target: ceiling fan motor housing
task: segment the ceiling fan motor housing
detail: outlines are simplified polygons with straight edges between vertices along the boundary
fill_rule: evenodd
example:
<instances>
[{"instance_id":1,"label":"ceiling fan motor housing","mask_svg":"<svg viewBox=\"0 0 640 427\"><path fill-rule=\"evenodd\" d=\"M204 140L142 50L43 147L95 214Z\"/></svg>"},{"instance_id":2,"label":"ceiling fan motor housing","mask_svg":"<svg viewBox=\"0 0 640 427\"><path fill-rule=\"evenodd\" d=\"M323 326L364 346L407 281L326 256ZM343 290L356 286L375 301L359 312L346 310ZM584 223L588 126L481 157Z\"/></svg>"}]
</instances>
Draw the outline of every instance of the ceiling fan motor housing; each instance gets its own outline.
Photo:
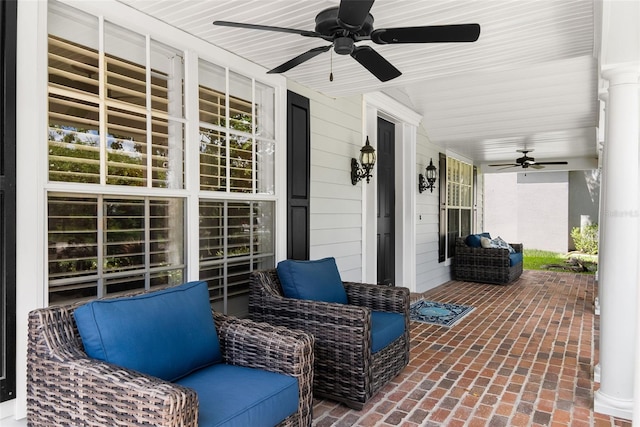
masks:
<instances>
[{"instance_id":1,"label":"ceiling fan motor housing","mask_svg":"<svg viewBox=\"0 0 640 427\"><path fill-rule=\"evenodd\" d=\"M346 37L338 37L334 39L334 49L337 54L344 55L350 55L354 48L354 40L348 36Z\"/></svg>"},{"instance_id":2,"label":"ceiling fan motor housing","mask_svg":"<svg viewBox=\"0 0 640 427\"><path fill-rule=\"evenodd\" d=\"M372 15L368 14L360 28L352 29L346 29L339 21L338 17L339 7L333 7L324 10L317 15L315 19L316 24L315 31L325 36L336 37L351 35L349 36L369 36L373 30L373 25L374 19Z\"/></svg>"}]
</instances>

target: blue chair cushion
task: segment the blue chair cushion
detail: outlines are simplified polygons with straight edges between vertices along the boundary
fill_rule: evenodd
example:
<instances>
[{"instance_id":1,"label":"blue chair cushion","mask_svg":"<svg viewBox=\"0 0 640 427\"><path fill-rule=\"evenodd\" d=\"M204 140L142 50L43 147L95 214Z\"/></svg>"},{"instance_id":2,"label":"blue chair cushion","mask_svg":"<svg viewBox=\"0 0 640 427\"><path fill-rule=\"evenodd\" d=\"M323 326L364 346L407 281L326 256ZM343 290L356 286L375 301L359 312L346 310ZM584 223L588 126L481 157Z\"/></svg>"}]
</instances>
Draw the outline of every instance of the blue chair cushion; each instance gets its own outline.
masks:
<instances>
[{"instance_id":1,"label":"blue chair cushion","mask_svg":"<svg viewBox=\"0 0 640 427\"><path fill-rule=\"evenodd\" d=\"M87 356L131 369L169 381L173 381L203 367L222 361L219 342L210 306L208 289L206 282L190 282L182 285L155 292L129 297L94 301L76 308L74 315Z\"/></svg>"},{"instance_id":2,"label":"blue chair cushion","mask_svg":"<svg viewBox=\"0 0 640 427\"><path fill-rule=\"evenodd\" d=\"M375 353L383 349L403 334L405 333L405 316L399 313L372 311L372 353Z\"/></svg>"},{"instance_id":3,"label":"blue chair cushion","mask_svg":"<svg viewBox=\"0 0 640 427\"><path fill-rule=\"evenodd\" d=\"M516 253L511 253L509 254L510 266L514 266L523 261L523 255L522 253L514 252Z\"/></svg>"},{"instance_id":4,"label":"blue chair cushion","mask_svg":"<svg viewBox=\"0 0 640 427\"><path fill-rule=\"evenodd\" d=\"M287 375L221 363L200 370L175 382L197 391L199 403L199 427L208 427L224 425L225 427L266 426L272 426L276 425L297 411L299 398L297 379Z\"/></svg>"},{"instance_id":5,"label":"blue chair cushion","mask_svg":"<svg viewBox=\"0 0 640 427\"><path fill-rule=\"evenodd\" d=\"M277 266L277 273L282 286L284 297L291 298L329 302L346 304L348 302L346 293L334 257L324 258L325 259L307 261L293 260L287 260L279 262Z\"/></svg>"},{"instance_id":6,"label":"blue chair cushion","mask_svg":"<svg viewBox=\"0 0 640 427\"><path fill-rule=\"evenodd\" d=\"M491 240L490 233L486 232L482 233L476 234L472 234L468 235L465 239L465 243L470 247L476 248L480 248L481 246L481 237L485 237Z\"/></svg>"}]
</instances>

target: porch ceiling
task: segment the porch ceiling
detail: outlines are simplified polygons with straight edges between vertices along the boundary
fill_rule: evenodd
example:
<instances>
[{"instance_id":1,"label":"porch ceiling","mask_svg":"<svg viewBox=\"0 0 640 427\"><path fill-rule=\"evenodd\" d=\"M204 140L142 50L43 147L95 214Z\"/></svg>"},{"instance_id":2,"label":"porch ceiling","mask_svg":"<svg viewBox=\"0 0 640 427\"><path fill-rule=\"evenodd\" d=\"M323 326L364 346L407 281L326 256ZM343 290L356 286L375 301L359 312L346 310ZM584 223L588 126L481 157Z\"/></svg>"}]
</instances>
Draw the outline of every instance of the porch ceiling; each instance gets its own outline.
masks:
<instances>
[{"instance_id":1,"label":"porch ceiling","mask_svg":"<svg viewBox=\"0 0 640 427\"><path fill-rule=\"evenodd\" d=\"M403 76L382 84L350 57L333 54L333 82L329 81L330 53L323 54L285 73L288 78L331 97L346 96L374 91L385 92L422 114L424 126L431 141L469 158L477 164L512 162L519 154L516 149L533 149L536 160L569 160L568 169L581 169L585 163L593 165L597 156L598 88L598 67L596 55L599 48L596 33L598 14L594 0L376 0L371 11L375 19L374 28L465 23L478 22L483 30L477 43L452 44L372 46L399 69ZM118 0L132 7L269 69L274 67L311 48L326 45L324 41L291 34L213 26L211 21L224 20L314 30L314 16L323 9L337 5L338 1L299 0L295 1L219 0ZM483 168L493 173L498 168Z\"/></svg>"}]
</instances>

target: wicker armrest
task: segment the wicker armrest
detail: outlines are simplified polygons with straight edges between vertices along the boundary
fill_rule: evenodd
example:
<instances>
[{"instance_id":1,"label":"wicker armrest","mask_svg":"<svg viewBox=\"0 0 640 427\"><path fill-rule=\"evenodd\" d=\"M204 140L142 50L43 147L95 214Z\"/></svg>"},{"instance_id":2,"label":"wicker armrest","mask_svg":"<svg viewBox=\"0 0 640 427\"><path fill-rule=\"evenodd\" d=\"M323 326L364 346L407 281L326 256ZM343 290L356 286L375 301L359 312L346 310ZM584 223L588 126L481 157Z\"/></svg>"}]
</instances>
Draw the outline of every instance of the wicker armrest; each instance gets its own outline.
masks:
<instances>
[{"instance_id":1,"label":"wicker armrest","mask_svg":"<svg viewBox=\"0 0 640 427\"><path fill-rule=\"evenodd\" d=\"M73 419L76 425L99 425L122 426L144 425L167 426L185 426L196 427L198 423L198 398L193 390L133 371L88 358L73 340L73 323L67 310L51 308L32 311L29 318L28 381L28 421L30 426L68 425ZM56 330L53 325L62 326Z\"/></svg>"},{"instance_id":2,"label":"wicker armrest","mask_svg":"<svg viewBox=\"0 0 640 427\"><path fill-rule=\"evenodd\" d=\"M293 376L302 376L310 363L312 366L314 340L312 336L302 331L275 326L265 323L254 322L248 319L241 319L214 312L215 321L220 341L223 358L226 363L277 372Z\"/></svg>"},{"instance_id":3,"label":"wicker armrest","mask_svg":"<svg viewBox=\"0 0 640 427\"><path fill-rule=\"evenodd\" d=\"M314 337L304 332L238 318L221 314L214 311L214 317L220 341L222 354L226 363L276 372L297 378L299 393L299 410L292 421L292 425L303 426L308 426L312 423L314 359Z\"/></svg>"},{"instance_id":4,"label":"wicker armrest","mask_svg":"<svg viewBox=\"0 0 640 427\"><path fill-rule=\"evenodd\" d=\"M511 247L518 253L522 253L523 251L523 244L521 243L510 243Z\"/></svg>"},{"instance_id":5,"label":"wicker armrest","mask_svg":"<svg viewBox=\"0 0 640 427\"><path fill-rule=\"evenodd\" d=\"M369 308L375 311L384 311L402 313L408 312L410 301L410 292L408 288L402 287L397 287L369 284L354 282L343 282L348 298L350 304Z\"/></svg>"},{"instance_id":6,"label":"wicker armrest","mask_svg":"<svg viewBox=\"0 0 640 427\"><path fill-rule=\"evenodd\" d=\"M362 340L364 336L368 336L371 329L371 312L369 308L351 305L299 299L268 295L264 297L264 305L259 307L266 322L273 323L272 319L280 319L277 324L290 328L304 330L312 334L316 337L329 336L337 333L349 335L350 340Z\"/></svg>"},{"instance_id":7,"label":"wicker armrest","mask_svg":"<svg viewBox=\"0 0 640 427\"><path fill-rule=\"evenodd\" d=\"M479 256L504 256L508 258L509 250L505 248L486 248L478 247L480 248L470 247L465 247L461 249L461 252L465 253L473 254ZM458 248L456 248L456 255L457 253Z\"/></svg>"}]
</instances>

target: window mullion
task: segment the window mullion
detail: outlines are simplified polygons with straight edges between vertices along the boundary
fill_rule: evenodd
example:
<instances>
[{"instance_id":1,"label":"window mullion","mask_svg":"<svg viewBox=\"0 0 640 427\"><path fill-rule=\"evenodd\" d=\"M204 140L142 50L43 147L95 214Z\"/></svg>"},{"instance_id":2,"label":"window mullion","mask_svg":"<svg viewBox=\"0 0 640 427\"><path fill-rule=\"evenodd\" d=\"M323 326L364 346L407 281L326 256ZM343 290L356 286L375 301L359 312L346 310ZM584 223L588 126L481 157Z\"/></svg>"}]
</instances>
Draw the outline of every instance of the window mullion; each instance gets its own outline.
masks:
<instances>
[{"instance_id":1,"label":"window mullion","mask_svg":"<svg viewBox=\"0 0 640 427\"><path fill-rule=\"evenodd\" d=\"M146 163L146 187L150 189L153 185L153 174L152 169L153 163L152 152L152 121L151 112L152 106L151 101L152 97L151 86L151 40L148 34L145 37L145 62L146 60L145 75L146 113L146 152L147 156Z\"/></svg>"},{"instance_id":2,"label":"window mullion","mask_svg":"<svg viewBox=\"0 0 640 427\"><path fill-rule=\"evenodd\" d=\"M230 110L230 72L227 67L225 70L225 136L224 141L225 147L226 169L225 167L226 181L226 193L230 192L231 188L231 173L230 138L230 121L231 117Z\"/></svg>"},{"instance_id":3,"label":"window mullion","mask_svg":"<svg viewBox=\"0 0 640 427\"><path fill-rule=\"evenodd\" d=\"M223 265L223 307L224 313L228 313L228 262L229 258L228 249L229 229L228 225L229 213L228 205L229 207L229 202L225 200L223 204L223 255L222 259Z\"/></svg>"},{"instance_id":4,"label":"window mullion","mask_svg":"<svg viewBox=\"0 0 640 427\"><path fill-rule=\"evenodd\" d=\"M104 256L105 252L104 248L105 244L106 220L104 213L105 206L104 201L104 195L98 195L96 200L97 204L96 214L97 213L97 262L97 274L98 278L97 283L97 296L102 298L105 294L104 289L105 284L104 281Z\"/></svg>"},{"instance_id":5,"label":"window mullion","mask_svg":"<svg viewBox=\"0 0 640 427\"><path fill-rule=\"evenodd\" d=\"M257 144L256 133L256 101L255 103L256 95L256 84L255 79L252 79L251 102L251 121L252 145L252 158L252 194L256 194L257 190L257 152L256 148Z\"/></svg>"},{"instance_id":6,"label":"window mullion","mask_svg":"<svg viewBox=\"0 0 640 427\"><path fill-rule=\"evenodd\" d=\"M144 286L146 290L150 289L150 279L151 271L150 273L151 263L151 234L150 230L151 226L151 219L150 198L145 196L144 209L145 213L144 224L144 246L145 250L144 257L145 284Z\"/></svg>"},{"instance_id":7,"label":"window mullion","mask_svg":"<svg viewBox=\"0 0 640 427\"><path fill-rule=\"evenodd\" d=\"M100 155L100 185L106 185L107 179L107 152L106 148L107 142L107 122L106 105L105 100L107 96L106 81L106 66L105 43L105 26L104 17L100 16L98 21L99 25L98 33L99 41L99 51L98 55L99 65L99 128L100 143L99 145Z\"/></svg>"}]
</instances>

